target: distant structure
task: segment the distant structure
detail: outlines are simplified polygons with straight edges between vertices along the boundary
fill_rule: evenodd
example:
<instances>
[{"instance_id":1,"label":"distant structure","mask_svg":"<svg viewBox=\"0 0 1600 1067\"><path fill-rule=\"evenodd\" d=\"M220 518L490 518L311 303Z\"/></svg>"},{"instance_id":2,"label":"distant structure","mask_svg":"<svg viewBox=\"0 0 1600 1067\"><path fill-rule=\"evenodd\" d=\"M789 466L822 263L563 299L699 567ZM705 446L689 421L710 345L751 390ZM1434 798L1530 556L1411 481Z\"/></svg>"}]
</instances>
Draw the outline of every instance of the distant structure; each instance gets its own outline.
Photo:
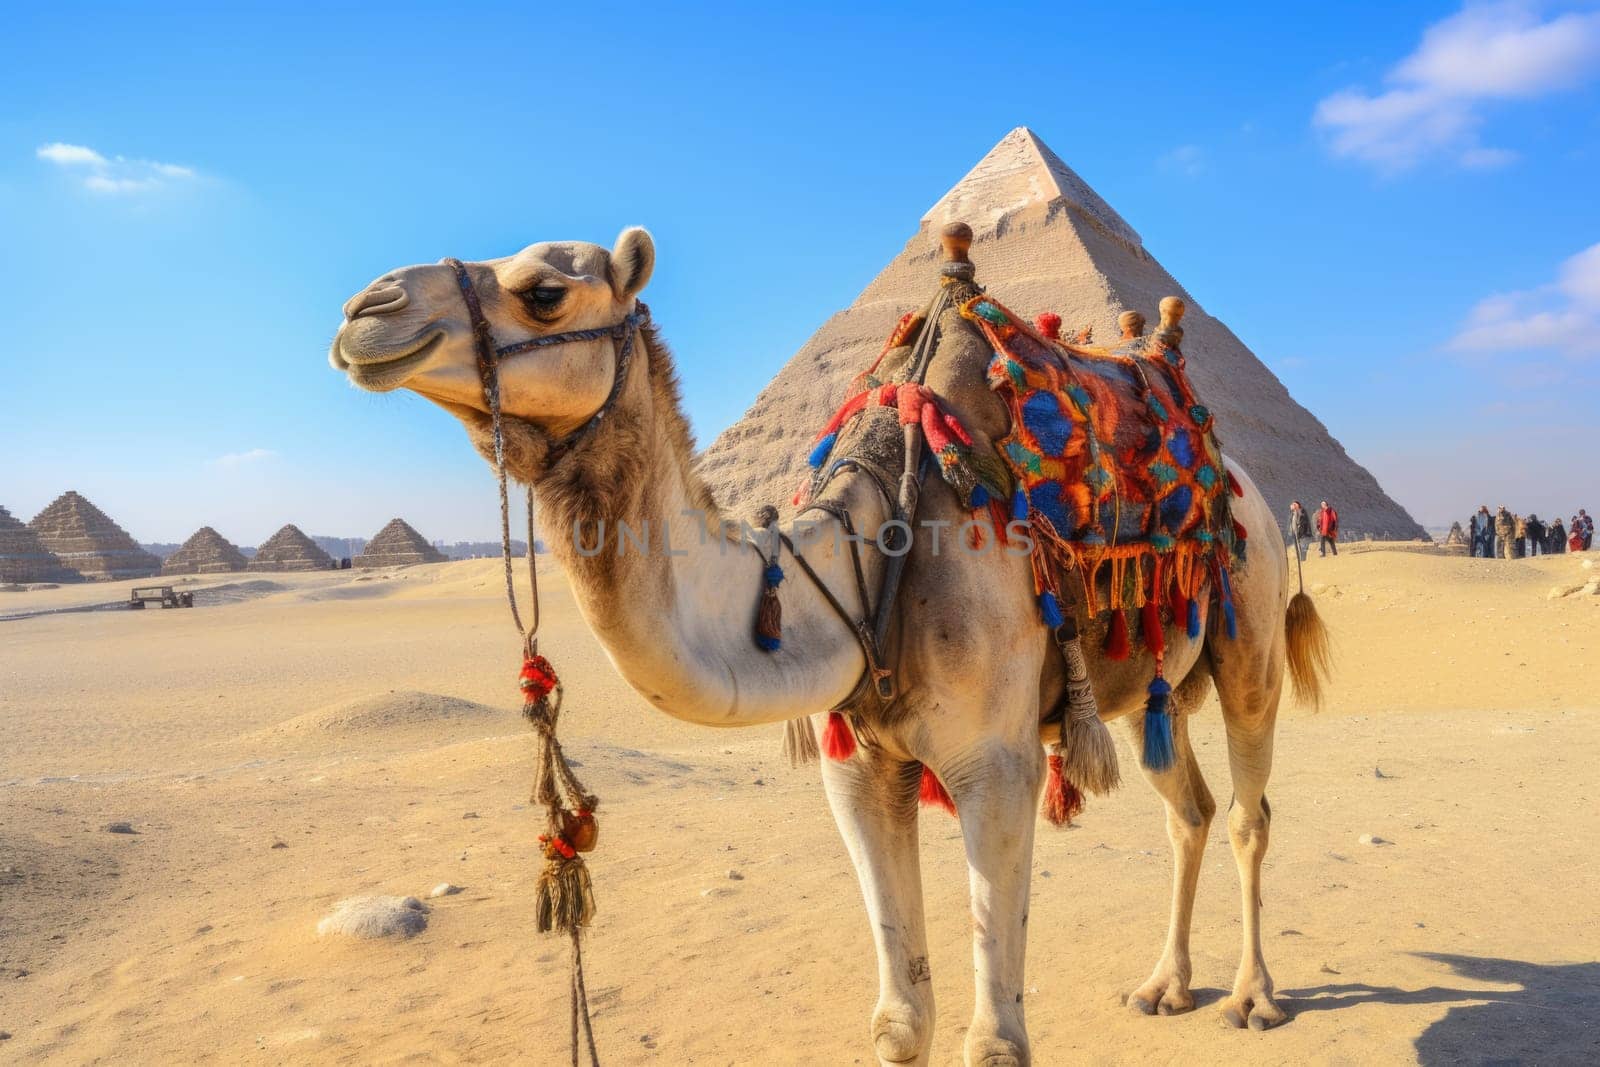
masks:
<instances>
[{"instance_id":1,"label":"distant structure","mask_svg":"<svg viewBox=\"0 0 1600 1067\"><path fill-rule=\"evenodd\" d=\"M400 518L394 518L379 531L367 544L364 552L354 558L353 565L357 568L371 568L443 562L448 558L428 542L412 527Z\"/></svg>"},{"instance_id":2,"label":"distant structure","mask_svg":"<svg viewBox=\"0 0 1600 1067\"><path fill-rule=\"evenodd\" d=\"M79 493L70 490L56 499L30 521L29 526L37 535L41 544L58 558L62 564L84 578L94 580L111 580L148 577L158 572L160 561L141 547L118 525Z\"/></svg>"},{"instance_id":3,"label":"distant structure","mask_svg":"<svg viewBox=\"0 0 1600 1067\"><path fill-rule=\"evenodd\" d=\"M0 583L56 583L79 580L79 575L65 567L58 558L41 543L36 532L16 518L4 507L0 505Z\"/></svg>"},{"instance_id":4,"label":"distant structure","mask_svg":"<svg viewBox=\"0 0 1600 1067\"><path fill-rule=\"evenodd\" d=\"M1043 310L1059 314L1068 333L1092 326L1094 339L1108 343L1120 337L1119 318L1126 310L1153 317L1163 296L1178 295L1188 304L1183 350L1195 389L1216 414L1217 432L1229 454L1241 462L1276 514L1286 514L1290 500L1301 495L1336 501L1347 537L1370 532L1389 540L1418 537L1423 530L1342 447L1226 325L1209 314L1146 250L1136 230L1032 132L1023 126L1007 135L923 217L920 229L850 306L825 322L758 397L742 419L721 434L698 459L698 468L724 506L737 512L771 500L783 508L802 477L814 435L843 400L848 383L872 361L902 314L923 307L934 294L942 256L934 237L947 222L964 221L975 231L971 254L980 284L1028 320ZM1118 166L1115 152L1106 155L1108 169Z\"/></svg>"},{"instance_id":5,"label":"distant structure","mask_svg":"<svg viewBox=\"0 0 1600 1067\"><path fill-rule=\"evenodd\" d=\"M258 548L255 557L249 561L247 569L251 571L307 571L332 569L335 565L333 559L295 525L286 524Z\"/></svg>"},{"instance_id":6,"label":"distant structure","mask_svg":"<svg viewBox=\"0 0 1600 1067\"><path fill-rule=\"evenodd\" d=\"M248 561L236 546L224 538L210 526L204 526L193 535L175 552L162 563L161 575L222 573L246 570Z\"/></svg>"}]
</instances>

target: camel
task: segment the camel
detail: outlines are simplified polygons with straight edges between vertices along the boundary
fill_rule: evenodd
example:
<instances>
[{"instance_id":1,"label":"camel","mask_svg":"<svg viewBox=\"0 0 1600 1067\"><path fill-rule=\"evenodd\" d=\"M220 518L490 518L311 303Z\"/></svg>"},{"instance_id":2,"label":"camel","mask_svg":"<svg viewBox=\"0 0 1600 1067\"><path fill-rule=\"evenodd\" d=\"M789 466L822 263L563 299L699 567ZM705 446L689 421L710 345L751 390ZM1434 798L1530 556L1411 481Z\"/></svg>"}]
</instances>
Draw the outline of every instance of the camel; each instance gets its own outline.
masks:
<instances>
[{"instance_id":1,"label":"camel","mask_svg":"<svg viewBox=\"0 0 1600 1067\"><path fill-rule=\"evenodd\" d=\"M581 612L625 680L656 708L685 721L720 727L802 722L812 746L832 709L853 692L866 664L862 646L818 586L826 586L858 619L866 616L847 543L839 536L810 537L802 551L819 582L802 580L785 552L780 649L758 649L750 631L767 559L749 537L735 537L695 468L692 435L681 407L673 357L648 321L637 332L638 357L626 360L614 326L642 313L637 299L655 268L655 244L646 230L632 227L611 248L576 242L537 243L500 260L408 266L385 274L349 300L329 357L334 368L367 392L409 389L456 416L479 451L494 462L491 424L463 291L472 289L495 339L504 345L582 329L593 335L511 356L498 365L506 468L533 488L546 538L569 577ZM880 992L869 1022L873 1049L880 1063L929 1063L934 1019L916 832L921 768L934 771L954 802L969 868L976 990L964 1052L968 1064L1030 1063L1023 999L1031 856L1046 750L1059 728L1040 724L1064 689L1060 658L1034 604L1026 556L1003 552L931 552L920 529L904 567L893 642L898 691L891 708L870 718L852 756L821 761L824 789L860 882L878 958ZM1190 922L1203 849L1216 808L1189 743L1188 715L1215 685L1226 731L1234 797L1227 819L1242 895L1242 960L1220 1014L1236 1028L1264 1029L1285 1020L1263 954L1260 929L1261 866L1272 822L1265 792L1286 665L1300 694L1320 697L1322 627L1313 608L1289 613L1287 555L1268 506L1244 470L1226 461L1243 492L1233 511L1250 538L1249 562L1236 570L1237 640L1189 639L1181 625L1166 630L1166 675L1173 683L1175 760L1166 771L1144 773L1165 804L1175 867L1167 940L1152 974L1127 997L1130 1008L1150 1016L1191 1010ZM1008 415L984 382L992 348L951 309L941 316L942 340L925 382L961 419L981 448L1005 434ZM1101 722L1124 721L1135 752L1140 750L1150 662L1102 657L1093 620L1082 618ZM891 509L868 477L846 473L827 489L862 531L878 530ZM936 477L923 486L921 517L957 528L972 514ZM876 589L885 555L867 551L865 589Z\"/></svg>"}]
</instances>

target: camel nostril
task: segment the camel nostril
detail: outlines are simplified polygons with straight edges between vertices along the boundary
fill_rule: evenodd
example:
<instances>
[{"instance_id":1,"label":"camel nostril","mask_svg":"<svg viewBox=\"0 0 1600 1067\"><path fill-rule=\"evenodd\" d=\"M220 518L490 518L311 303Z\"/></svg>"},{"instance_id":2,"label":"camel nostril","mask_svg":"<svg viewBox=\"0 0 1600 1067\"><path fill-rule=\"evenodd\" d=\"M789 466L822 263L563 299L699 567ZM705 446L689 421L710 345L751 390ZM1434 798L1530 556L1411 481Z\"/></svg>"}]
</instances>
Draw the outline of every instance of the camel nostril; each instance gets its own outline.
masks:
<instances>
[{"instance_id":1,"label":"camel nostril","mask_svg":"<svg viewBox=\"0 0 1600 1067\"><path fill-rule=\"evenodd\" d=\"M401 310L409 303L409 296L401 286L390 284L383 284L386 278L379 281L350 300L344 306L344 314L347 321L366 315L386 314Z\"/></svg>"}]
</instances>

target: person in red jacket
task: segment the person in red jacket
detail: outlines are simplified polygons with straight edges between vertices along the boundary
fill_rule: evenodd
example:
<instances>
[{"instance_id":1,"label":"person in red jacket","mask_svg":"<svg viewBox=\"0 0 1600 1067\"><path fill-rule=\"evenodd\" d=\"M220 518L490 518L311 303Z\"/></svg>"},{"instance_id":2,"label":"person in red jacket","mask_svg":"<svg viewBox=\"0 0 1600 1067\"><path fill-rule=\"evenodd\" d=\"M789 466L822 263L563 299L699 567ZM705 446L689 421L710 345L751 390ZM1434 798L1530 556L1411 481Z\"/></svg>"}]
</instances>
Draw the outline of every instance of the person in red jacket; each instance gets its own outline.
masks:
<instances>
[{"instance_id":1,"label":"person in red jacket","mask_svg":"<svg viewBox=\"0 0 1600 1067\"><path fill-rule=\"evenodd\" d=\"M1314 519L1319 536L1319 556L1325 557L1331 547L1334 556L1337 556L1338 512L1323 499Z\"/></svg>"}]
</instances>

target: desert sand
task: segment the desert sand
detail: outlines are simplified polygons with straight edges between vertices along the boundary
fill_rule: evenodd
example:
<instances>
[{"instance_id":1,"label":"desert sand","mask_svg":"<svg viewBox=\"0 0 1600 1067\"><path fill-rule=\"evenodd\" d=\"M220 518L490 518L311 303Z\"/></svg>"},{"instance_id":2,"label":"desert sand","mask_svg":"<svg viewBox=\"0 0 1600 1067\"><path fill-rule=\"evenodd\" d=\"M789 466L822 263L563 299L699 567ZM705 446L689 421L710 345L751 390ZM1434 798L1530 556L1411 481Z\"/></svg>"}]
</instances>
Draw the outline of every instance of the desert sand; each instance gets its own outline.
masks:
<instances>
[{"instance_id":1,"label":"desert sand","mask_svg":"<svg viewBox=\"0 0 1600 1067\"><path fill-rule=\"evenodd\" d=\"M59 611L124 598L129 581L1 594L0 695L0 1031L3 1062L566 1062L566 944L533 934L537 815L527 804L532 745L517 713L517 644L502 602L497 560L384 570L198 577L195 610ZM1211 828L1194 928L1197 1012L1172 1019L1133 1016L1120 1000L1155 963L1164 934L1171 867L1160 802L1136 775L1065 830L1037 829L1026 1008L1037 1063L1592 1063L1600 1060L1600 867L1600 595L1548 596L1598 574L1573 556L1500 563L1378 546L1307 564L1306 576L1337 642L1332 701L1322 713L1287 708L1279 727L1264 894L1268 958L1290 1022L1266 1034L1223 1028L1214 1011L1238 960L1237 882L1221 818ZM600 849L592 857L600 914L585 943L597 1035L605 1063L869 1063L875 962L858 888L812 767L792 769L780 758L778 728L714 733L660 716L627 690L580 619L560 578L547 573L544 646L566 682L565 744L602 800ZM972 995L966 874L955 822L924 811L921 831L938 1019L934 1063L957 1062ZM370 895L423 900L427 924L413 936L360 940L317 931L341 899ZM1192 733L1219 805L1229 797L1221 728L1214 705L1199 712ZM447 881L463 891L428 899Z\"/></svg>"}]
</instances>

